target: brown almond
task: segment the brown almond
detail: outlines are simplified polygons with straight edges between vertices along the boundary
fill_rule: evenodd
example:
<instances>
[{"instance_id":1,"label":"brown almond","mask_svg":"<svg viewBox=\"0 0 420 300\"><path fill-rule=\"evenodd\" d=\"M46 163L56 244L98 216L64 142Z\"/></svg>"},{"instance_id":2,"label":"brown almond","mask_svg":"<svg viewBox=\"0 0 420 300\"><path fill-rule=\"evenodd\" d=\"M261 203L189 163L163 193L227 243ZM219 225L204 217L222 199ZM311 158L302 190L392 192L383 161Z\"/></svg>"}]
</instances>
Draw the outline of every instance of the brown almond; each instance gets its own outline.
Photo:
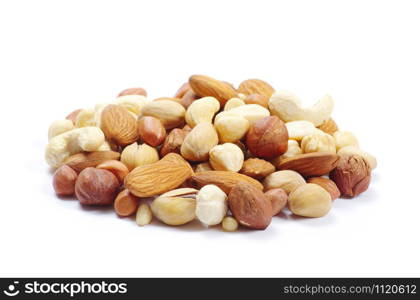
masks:
<instances>
[{"instance_id":1,"label":"brown almond","mask_svg":"<svg viewBox=\"0 0 420 300\"><path fill-rule=\"evenodd\" d=\"M269 97L265 96L266 95L254 94L250 94L252 95L247 95L243 101L247 104L257 104L262 106L266 108L268 108L268 105Z\"/></svg>"},{"instance_id":2,"label":"brown almond","mask_svg":"<svg viewBox=\"0 0 420 300\"><path fill-rule=\"evenodd\" d=\"M231 211L236 220L242 225L254 229L265 230L271 222L273 212L271 202L264 194L261 190L257 188L253 185L246 182L240 182L230 189L228 197L228 203Z\"/></svg>"},{"instance_id":3,"label":"brown almond","mask_svg":"<svg viewBox=\"0 0 420 300\"><path fill-rule=\"evenodd\" d=\"M181 99L180 104L183 105L186 110L195 100L196 100L200 98L198 95L196 95L192 89L191 89L187 91Z\"/></svg>"},{"instance_id":4,"label":"brown almond","mask_svg":"<svg viewBox=\"0 0 420 300\"><path fill-rule=\"evenodd\" d=\"M273 87L265 81L257 79L249 79L242 82L237 89L238 93L241 93L245 95L258 94L266 97L268 102L268 100L272 95L275 91Z\"/></svg>"},{"instance_id":5,"label":"brown almond","mask_svg":"<svg viewBox=\"0 0 420 300\"><path fill-rule=\"evenodd\" d=\"M117 177L121 184L122 182L123 184L125 176L129 173L129 169L126 166L125 164L120 161L116 160L108 160L103 162L96 166L97 169L103 169L107 170L111 172Z\"/></svg>"},{"instance_id":6,"label":"brown almond","mask_svg":"<svg viewBox=\"0 0 420 300\"><path fill-rule=\"evenodd\" d=\"M260 180L264 178L275 171L275 167L269 162L262 159L254 158L249 158L244 162L241 171L240 169L240 173L244 174L253 178Z\"/></svg>"},{"instance_id":7,"label":"brown almond","mask_svg":"<svg viewBox=\"0 0 420 300\"><path fill-rule=\"evenodd\" d=\"M194 75L189 78L189 83L194 93L201 97L211 96L217 99L220 103L222 108L226 102L230 99L236 97L237 95L236 91L230 85L226 83L212 78L208 76L200 75Z\"/></svg>"},{"instance_id":8,"label":"brown almond","mask_svg":"<svg viewBox=\"0 0 420 300\"><path fill-rule=\"evenodd\" d=\"M125 179L125 187L130 190L131 193L139 197L149 197L167 192L178 187L191 177L193 171L189 163L182 158L179 154L170 153L159 161L155 163L137 167L128 174Z\"/></svg>"},{"instance_id":9,"label":"brown almond","mask_svg":"<svg viewBox=\"0 0 420 300\"><path fill-rule=\"evenodd\" d=\"M307 180L307 183L313 183L318 185L325 189L331 195L331 199L334 200L340 197L340 191L335 183L331 180L327 178L321 177L312 177Z\"/></svg>"},{"instance_id":10,"label":"brown almond","mask_svg":"<svg viewBox=\"0 0 420 300\"><path fill-rule=\"evenodd\" d=\"M166 137L166 131L163 125L159 119L149 116L143 116L138 121L138 132L139 136L143 141L151 146L156 147L163 143Z\"/></svg>"},{"instance_id":11,"label":"brown almond","mask_svg":"<svg viewBox=\"0 0 420 300\"><path fill-rule=\"evenodd\" d=\"M290 158L286 158L279 163L278 166L280 170L292 170L300 173L303 177L319 176L327 174L336 167L339 159L338 155L330 153L320 152L313 152L315 153L300 154Z\"/></svg>"},{"instance_id":12,"label":"brown almond","mask_svg":"<svg viewBox=\"0 0 420 300\"><path fill-rule=\"evenodd\" d=\"M120 153L113 151L96 151L92 152L87 152L75 154L67 158L62 164L67 165L70 167L78 173L80 173L84 169L90 167L95 167L104 162L110 160L118 160L120 157Z\"/></svg>"},{"instance_id":13,"label":"brown almond","mask_svg":"<svg viewBox=\"0 0 420 300\"><path fill-rule=\"evenodd\" d=\"M259 190L263 190L262 184L258 181L248 176L234 172L228 171L202 171L204 172L195 173L191 178L194 185L199 188L209 184L213 184L217 186L225 192L225 193L229 193L234 186L240 182L246 182L253 185Z\"/></svg>"},{"instance_id":14,"label":"brown almond","mask_svg":"<svg viewBox=\"0 0 420 300\"><path fill-rule=\"evenodd\" d=\"M186 93L188 91L191 89L189 84L190 83L186 82L181 85L181 86L177 91L174 96L174 98L181 98L179 99L183 98L183 97Z\"/></svg>"},{"instance_id":15,"label":"brown almond","mask_svg":"<svg viewBox=\"0 0 420 300\"><path fill-rule=\"evenodd\" d=\"M133 143L138 139L137 124L137 120L130 114L128 110L120 106L116 105L108 105L103 111L101 117L101 127L107 139L112 142L116 144L121 146L125 146Z\"/></svg>"}]
</instances>

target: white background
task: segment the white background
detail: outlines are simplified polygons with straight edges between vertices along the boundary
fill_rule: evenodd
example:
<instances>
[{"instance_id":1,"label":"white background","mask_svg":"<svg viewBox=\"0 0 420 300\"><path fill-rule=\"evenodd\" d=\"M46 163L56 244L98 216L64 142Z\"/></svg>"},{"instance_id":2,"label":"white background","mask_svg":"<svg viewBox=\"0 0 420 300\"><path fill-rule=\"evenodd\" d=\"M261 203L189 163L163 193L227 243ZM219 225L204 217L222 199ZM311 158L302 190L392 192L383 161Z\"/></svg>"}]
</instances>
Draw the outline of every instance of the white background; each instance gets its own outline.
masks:
<instances>
[{"instance_id":1,"label":"white background","mask_svg":"<svg viewBox=\"0 0 420 300\"><path fill-rule=\"evenodd\" d=\"M420 204L419 165L420 52L419 39L420 23L418 1L218 1L0 1L0 123L1 129L0 276L420 276L419 217ZM191 74L205 74L237 84L248 78L261 78L271 83L275 88L295 91L310 104L327 92L337 101L334 116L341 128L356 133L363 148L377 156L379 167L374 171L371 189L360 197L349 200L337 199L330 214L322 219L275 218L267 231L244 231L226 234L217 228L205 229L198 223L177 228L154 223L144 228L137 227L132 219L117 218L112 210L82 209L76 200L60 200L53 194L50 172L43 158L50 121L63 118L72 110L111 100L124 88L138 86L146 88L152 98L172 95Z\"/></svg>"}]
</instances>

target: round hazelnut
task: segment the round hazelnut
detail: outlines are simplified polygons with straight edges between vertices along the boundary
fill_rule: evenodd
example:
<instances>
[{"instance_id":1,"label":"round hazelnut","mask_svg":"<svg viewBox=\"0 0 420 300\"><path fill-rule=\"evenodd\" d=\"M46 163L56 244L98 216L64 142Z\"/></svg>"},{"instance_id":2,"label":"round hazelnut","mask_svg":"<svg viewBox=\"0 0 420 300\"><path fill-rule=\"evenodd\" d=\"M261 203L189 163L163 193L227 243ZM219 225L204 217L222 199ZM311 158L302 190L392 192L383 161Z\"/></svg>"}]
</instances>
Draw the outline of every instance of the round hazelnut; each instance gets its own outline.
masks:
<instances>
[{"instance_id":1,"label":"round hazelnut","mask_svg":"<svg viewBox=\"0 0 420 300\"><path fill-rule=\"evenodd\" d=\"M109 205L113 203L117 193L120 185L118 180L116 176L111 172L106 170L89 167L83 170L79 175L76 182L75 190L76 196L81 204L88 205Z\"/></svg>"},{"instance_id":2,"label":"round hazelnut","mask_svg":"<svg viewBox=\"0 0 420 300\"><path fill-rule=\"evenodd\" d=\"M288 132L284 122L275 116L270 116L261 119L252 124L247 134L246 141L248 148L253 155L261 158L272 159L286 152L288 147Z\"/></svg>"},{"instance_id":3,"label":"round hazelnut","mask_svg":"<svg viewBox=\"0 0 420 300\"><path fill-rule=\"evenodd\" d=\"M352 198L367 190L369 186L371 175L371 169L368 163L362 156L358 155L347 155L341 155L337 166L330 174L330 179L334 181L340 191L342 196Z\"/></svg>"},{"instance_id":4,"label":"round hazelnut","mask_svg":"<svg viewBox=\"0 0 420 300\"><path fill-rule=\"evenodd\" d=\"M70 167L66 165L63 165L56 170L53 176L53 186L56 194L61 196L72 195L74 194L75 190L75 186L76 180L78 176L76 172Z\"/></svg>"},{"instance_id":5,"label":"round hazelnut","mask_svg":"<svg viewBox=\"0 0 420 300\"><path fill-rule=\"evenodd\" d=\"M272 189L266 192L265 191L265 195L271 202L273 211L272 216L277 215L286 205L288 200L288 196L286 192L282 189L278 188L276 189Z\"/></svg>"}]
</instances>

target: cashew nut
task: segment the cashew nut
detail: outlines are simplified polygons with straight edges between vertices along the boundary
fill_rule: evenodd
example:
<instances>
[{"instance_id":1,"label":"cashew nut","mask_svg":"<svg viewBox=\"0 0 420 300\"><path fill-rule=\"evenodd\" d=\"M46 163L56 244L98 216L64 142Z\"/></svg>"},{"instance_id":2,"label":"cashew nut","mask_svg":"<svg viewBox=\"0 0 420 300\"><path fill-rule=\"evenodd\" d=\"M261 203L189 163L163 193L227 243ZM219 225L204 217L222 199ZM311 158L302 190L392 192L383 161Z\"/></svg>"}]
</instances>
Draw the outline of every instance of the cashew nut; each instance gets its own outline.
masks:
<instances>
[{"instance_id":1,"label":"cashew nut","mask_svg":"<svg viewBox=\"0 0 420 300\"><path fill-rule=\"evenodd\" d=\"M125 96L120 96L116 99L115 103L125 108L129 111L133 113L137 116L140 115L143 106L152 101L141 95L123 95Z\"/></svg>"},{"instance_id":2,"label":"cashew nut","mask_svg":"<svg viewBox=\"0 0 420 300\"><path fill-rule=\"evenodd\" d=\"M84 151L95 151L104 143L105 139L104 133L97 127L84 127L82 128L77 128L63 133L52 138L46 148L45 157L46 160L49 165L56 168L67 158L72 155Z\"/></svg>"},{"instance_id":3,"label":"cashew nut","mask_svg":"<svg viewBox=\"0 0 420 300\"><path fill-rule=\"evenodd\" d=\"M59 120L52 122L49 128L48 133L48 138L49 140L54 137L67 131L74 129L73 121L65 119L67 120Z\"/></svg>"},{"instance_id":4,"label":"cashew nut","mask_svg":"<svg viewBox=\"0 0 420 300\"><path fill-rule=\"evenodd\" d=\"M216 98L212 97L204 97L193 102L188 108L185 115L185 119L188 125L192 128L198 124L198 123L203 122L211 123L214 115L220 108L220 102Z\"/></svg>"},{"instance_id":5,"label":"cashew nut","mask_svg":"<svg viewBox=\"0 0 420 300\"><path fill-rule=\"evenodd\" d=\"M334 102L330 95L327 94L311 107L307 108L303 108L301 107L299 98L293 94L287 91L276 92L269 100L269 108L272 114L277 116L286 122L304 120L312 122L316 126L320 125L330 118L334 106Z\"/></svg>"},{"instance_id":6,"label":"cashew nut","mask_svg":"<svg viewBox=\"0 0 420 300\"><path fill-rule=\"evenodd\" d=\"M96 126L95 117L95 111L92 109L82 109L77 116L75 123L75 127L79 128L91 126Z\"/></svg>"}]
</instances>

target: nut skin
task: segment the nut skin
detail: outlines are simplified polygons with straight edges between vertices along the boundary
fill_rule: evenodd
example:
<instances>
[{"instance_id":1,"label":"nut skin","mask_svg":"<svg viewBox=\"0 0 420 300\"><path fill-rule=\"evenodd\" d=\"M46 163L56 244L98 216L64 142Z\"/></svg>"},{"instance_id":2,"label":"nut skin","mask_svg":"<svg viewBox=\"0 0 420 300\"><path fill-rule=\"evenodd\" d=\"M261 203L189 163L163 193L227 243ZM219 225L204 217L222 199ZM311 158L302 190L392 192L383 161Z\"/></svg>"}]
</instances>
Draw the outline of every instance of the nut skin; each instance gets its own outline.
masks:
<instances>
[{"instance_id":1,"label":"nut skin","mask_svg":"<svg viewBox=\"0 0 420 300\"><path fill-rule=\"evenodd\" d=\"M241 171L240 169L240 173L249 176L258 180L264 179L267 176L275 171L275 167L269 162L262 159L256 158L249 158L244 162Z\"/></svg>"},{"instance_id":2,"label":"nut skin","mask_svg":"<svg viewBox=\"0 0 420 300\"><path fill-rule=\"evenodd\" d=\"M143 141L151 146L156 147L163 143L166 137L166 131L160 120L156 118L148 116L143 116L138 121L138 132L139 136Z\"/></svg>"},{"instance_id":3,"label":"nut skin","mask_svg":"<svg viewBox=\"0 0 420 300\"><path fill-rule=\"evenodd\" d=\"M362 193L368 189L371 177L371 169L368 163L362 156L358 155L341 155L337 166L330 174L330 179L335 182L343 197L352 198Z\"/></svg>"},{"instance_id":4,"label":"nut skin","mask_svg":"<svg viewBox=\"0 0 420 300\"><path fill-rule=\"evenodd\" d=\"M129 88L125 89L118 94L118 97L122 96L131 95L141 95L146 97L147 95L147 93L145 89L141 88Z\"/></svg>"},{"instance_id":5,"label":"nut skin","mask_svg":"<svg viewBox=\"0 0 420 300\"><path fill-rule=\"evenodd\" d=\"M288 132L283 122L277 116L269 116L255 122L250 128L247 134L246 141L248 148L252 154L258 157L268 159L272 159L286 152L288 145Z\"/></svg>"},{"instance_id":6,"label":"nut skin","mask_svg":"<svg viewBox=\"0 0 420 300\"><path fill-rule=\"evenodd\" d=\"M323 188L328 192L329 192L332 200L334 200L340 197L341 194L340 191L335 183L331 180L327 178L321 177L312 177L307 180L308 183L312 183L317 184Z\"/></svg>"},{"instance_id":7,"label":"nut skin","mask_svg":"<svg viewBox=\"0 0 420 300\"><path fill-rule=\"evenodd\" d=\"M107 170L111 172L117 177L121 184L124 182L124 178L128 175L129 171L125 164L124 165L121 161L115 160L108 160L96 166L97 169L102 169Z\"/></svg>"},{"instance_id":8,"label":"nut skin","mask_svg":"<svg viewBox=\"0 0 420 300\"><path fill-rule=\"evenodd\" d=\"M265 193L266 197L271 201L272 207L272 214L273 216L279 214L282 209L287 205L288 197L287 193L282 189L278 188L276 189L272 189L266 192Z\"/></svg>"},{"instance_id":9,"label":"nut skin","mask_svg":"<svg viewBox=\"0 0 420 300\"><path fill-rule=\"evenodd\" d=\"M127 188L119 193L115 199L114 204L114 209L117 214L122 217L125 217L133 215L137 210L139 203L139 198L131 194Z\"/></svg>"},{"instance_id":10,"label":"nut skin","mask_svg":"<svg viewBox=\"0 0 420 300\"><path fill-rule=\"evenodd\" d=\"M164 142L162 148L161 146L160 154L162 157L172 152L175 153L180 153L182 144L187 135L188 135L189 131L177 128L175 128L167 135Z\"/></svg>"},{"instance_id":11,"label":"nut skin","mask_svg":"<svg viewBox=\"0 0 420 300\"><path fill-rule=\"evenodd\" d=\"M66 165L63 165L56 170L53 176L53 187L55 191L56 194L60 196L66 196L73 195L75 191L75 186L77 178L77 174L73 169Z\"/></svg>"},{"instance_id":12,"label":"nut skin","mask_svg":"<svg viewBox=\"0 0 420 300\"><path fill-rule=\"evenodd\" d=\"M330 211L332 202L330 194L323 188L316 184L309 183L299 187L289 195L289 209L296 215L306 217L321 217L325 215Z\"/></svg>"},{"instance_id":13,"label":"nut skin","mask_svg":"<svg viewBox=\"0 0 420 300\"><path fill-rule=\"evenodd\" d=\"M229 207L234 217L240 224L249 228L262 230L266 229L271 222L273 212L271 202L262 191L256 188L252 185L245 182L240 182L232 188L229 193L228 200Z\"/></svg>"},{"instance_id":14,"label":"nut skin","mask_svg":"<svg viewBox=\"0 0 420 300\"><path fill-rule=\"evenodd\" d=\"M113 203L120 186L120 184L116 176L112 173L106 170L92 168L92 166L83 170L79 175L76 181L75 190L76 196L80 203L84 205L110 205Z\"/></svg>"}]
</instances>

